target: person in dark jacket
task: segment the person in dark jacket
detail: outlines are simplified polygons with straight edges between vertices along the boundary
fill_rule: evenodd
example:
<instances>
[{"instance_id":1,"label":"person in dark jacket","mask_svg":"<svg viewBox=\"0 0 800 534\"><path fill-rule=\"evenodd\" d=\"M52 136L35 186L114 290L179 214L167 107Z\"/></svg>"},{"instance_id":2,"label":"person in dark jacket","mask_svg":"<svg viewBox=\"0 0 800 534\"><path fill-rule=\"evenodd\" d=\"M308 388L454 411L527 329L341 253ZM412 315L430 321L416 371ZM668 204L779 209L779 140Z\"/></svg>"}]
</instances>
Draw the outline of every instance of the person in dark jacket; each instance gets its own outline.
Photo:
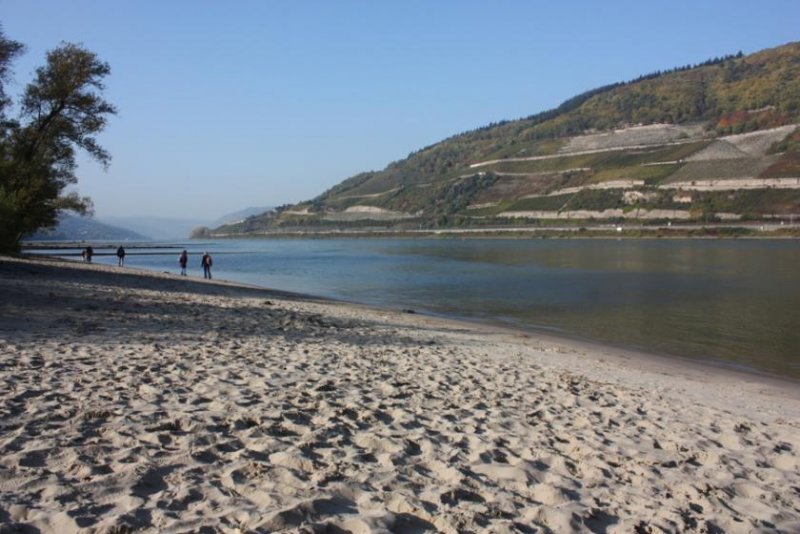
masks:
<instances>
[{"instance_id":1,"label":"person in dark jacket","mask_svg":"<svg viewBox=\"0 0 800 534\"><path fill-rule=\"evenodd\" d=\"M179 257L179 263L181 270L180 274L185 277L187 274L188 255L187 250L184 249Z\"/></svg>"},{"instance_id":2,"label":"person in dark jacket","mask_svg":"<svg viewBox=\"0 0 800 534\"><path fill-rule=\"evenodd\" d=\"M208 252L204 252L201 261L201 266L203 267L204 275L204 279L211 279L212 277L211 272L211 268L213 264L212 257Z\"/></svg>"},{"instance_id":3,"label":"person in dark jacket","mask_svg":"<svg viewBox=\"0 0 800 534\"><path fill-rule=\"evenodd\" d=\"M118 256L118 266L122 267L123 265L124 267L124 260L126 253L124 248L120 245L117 250L116 253L117 258Z\"/></svg>"}]
</instances>

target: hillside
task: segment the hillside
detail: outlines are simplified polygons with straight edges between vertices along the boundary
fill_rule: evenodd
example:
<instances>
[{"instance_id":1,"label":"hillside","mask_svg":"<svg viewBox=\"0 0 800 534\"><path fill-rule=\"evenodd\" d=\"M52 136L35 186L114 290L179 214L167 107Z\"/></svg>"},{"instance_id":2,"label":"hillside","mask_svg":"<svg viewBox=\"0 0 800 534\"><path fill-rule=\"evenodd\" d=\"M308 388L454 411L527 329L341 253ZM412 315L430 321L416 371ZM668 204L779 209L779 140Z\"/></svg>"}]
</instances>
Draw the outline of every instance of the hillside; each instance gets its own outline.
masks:
<instances>
[{"instance_id":1,"label":"hillside","mask_svg":"<svg viewBox=\"0 0 800 534\"><path fill-rule=\"evenodd\" d=\"M103 223L91 217L83 217L63 213L59 215L57 224L54 228L40 230L26 239L30 241L46 240L51 241L80 241L84 240L139 241L149 238L129 229Z\"/></svg>"},{"instance_id":2,"label":"hillside","mask_svg":"<svg viewBox=\"0 0 800 534\"><path fill-rule=\"evenodd\" d=\"M362 173L348 179L310 201L218 228L216 234L254 233L290 228L384 228L395 229L462 225L478 226L555 221L664 220L772 219L800 214L800 87L800 43L793 43L745 56L729 56L592 90L565 101L560 107L519 120L502 122L460 134L418 151L380 171Z\"/></svg>"},{"instance_id":3,"label":"hillside","mask_svg":"<svg viewBox=\"0 0 800 534\"><path fill-rule=\"evenodd\" d=\"M179 219L168 217L146 216L107 216L103 218L103 222L117 226L128 228L136 232L148 236L149 239L168 241L166 240L179 240L188 238L193 229L199 226L207 225L210 221L199 219Z\"/></svg>"},{"instance_id":4,"label":"hillside","mask_svg":"<svg viewBox=\"0 0 800 534\"><path fill-rule=\"evenodd\" d=\"M209 224L209 226L213 227L240 222L252 216L257 215L271 211L274 208L262 206L263 207L250 207L235 211L235 212L225 214Z\"/></svg>"}]
</instances>

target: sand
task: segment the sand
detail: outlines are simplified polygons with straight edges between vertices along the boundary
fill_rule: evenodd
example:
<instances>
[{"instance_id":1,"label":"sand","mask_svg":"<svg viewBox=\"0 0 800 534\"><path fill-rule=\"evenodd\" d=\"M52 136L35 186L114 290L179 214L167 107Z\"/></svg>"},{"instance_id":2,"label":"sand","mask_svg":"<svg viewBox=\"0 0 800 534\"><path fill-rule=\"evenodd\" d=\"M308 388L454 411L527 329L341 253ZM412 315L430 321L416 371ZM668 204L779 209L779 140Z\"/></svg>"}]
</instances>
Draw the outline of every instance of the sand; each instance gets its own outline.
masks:
<instances>
[{"instance_id":1,"label":"sand","mask_svg":"<svg viewBox=\"0 0 800 534\"><path fill-rule=\"evenodd\" d=\"M653 532L800 532L800 390L798 384L653 358L585 344L233 285L98 265L88 266L61 261L0 258L0 531L5 532Z\"/></svg>"}]
</instances>

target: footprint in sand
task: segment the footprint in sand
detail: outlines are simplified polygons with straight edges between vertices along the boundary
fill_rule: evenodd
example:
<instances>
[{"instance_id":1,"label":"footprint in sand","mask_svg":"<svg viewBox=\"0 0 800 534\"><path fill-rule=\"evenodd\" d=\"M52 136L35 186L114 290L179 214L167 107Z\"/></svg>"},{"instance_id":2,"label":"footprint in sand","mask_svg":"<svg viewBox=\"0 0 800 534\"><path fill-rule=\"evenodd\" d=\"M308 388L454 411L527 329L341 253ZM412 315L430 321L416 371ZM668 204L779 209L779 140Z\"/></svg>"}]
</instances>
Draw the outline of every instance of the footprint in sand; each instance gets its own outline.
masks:
<instances>
[{"instance_id":1,"label":"footprint in sand","mask_svg":"<svg viewBox=\"0 0 800 534\"><path fill-rule=\"evenodd\" d=\"M277 513L264 522L256 526L257 529L263 529L269 531L278 531L296 528L303 524L318 523L328 517L350 514L356 514L358 510L356 505L352 500L339 496L307 500ZM326 531L336 532L336 529L324 528L319 531ZM311 529L315 532L320 529Z\"/></svg>"}]
</instances>

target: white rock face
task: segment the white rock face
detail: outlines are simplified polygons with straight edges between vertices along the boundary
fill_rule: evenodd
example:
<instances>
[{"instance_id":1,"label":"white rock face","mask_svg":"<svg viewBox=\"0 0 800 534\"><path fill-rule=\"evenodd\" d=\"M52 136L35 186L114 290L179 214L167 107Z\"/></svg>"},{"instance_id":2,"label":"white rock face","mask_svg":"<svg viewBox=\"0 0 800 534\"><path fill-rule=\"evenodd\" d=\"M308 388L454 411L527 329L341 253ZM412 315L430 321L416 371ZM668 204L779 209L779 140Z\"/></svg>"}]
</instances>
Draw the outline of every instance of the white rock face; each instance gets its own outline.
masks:
<instances>
[{"instance_id":1,"label":"white rock face","mask_svg":"<svg viewBox=\"0 0 800 534\"><path fill-rule=\"evenodd\" d=\"M704 126L700 124L692 125L655 124L651 125L637 126L608 132L572 137L559 152L562 154L598 150L617 149L630 146L667 144L682 141L686 142L701 139L704 133Z\"/></svg>"}]
</instances>

